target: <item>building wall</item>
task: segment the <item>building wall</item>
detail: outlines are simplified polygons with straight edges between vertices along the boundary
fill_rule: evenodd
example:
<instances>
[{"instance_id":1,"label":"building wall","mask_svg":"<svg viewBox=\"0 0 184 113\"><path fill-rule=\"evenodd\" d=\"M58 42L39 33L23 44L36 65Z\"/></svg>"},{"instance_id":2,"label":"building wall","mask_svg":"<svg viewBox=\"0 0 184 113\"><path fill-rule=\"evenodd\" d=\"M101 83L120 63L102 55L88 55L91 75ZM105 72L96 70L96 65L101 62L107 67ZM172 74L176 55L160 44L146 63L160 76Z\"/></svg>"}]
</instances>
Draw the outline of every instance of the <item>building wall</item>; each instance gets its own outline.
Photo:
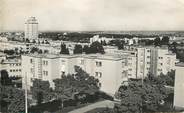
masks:
<instances>
[{"instance_id":1,"label":"building wall","mask_svg":"<svg viewBox=\"0 0 184 113\"><path fill-rule=\"evenodd\" d=\"M184 103L183 99L184 95L184 73L183 75L184 71L184 65L180 66L176 66L175 76L175 80L174 93L174 106L180 108L184 108Z\"/></svg>"},{"instance_id":2,"label":"building wall","mask_svg":"<svg viewBox=\"0 0 184 113\"><path fill-rule=\"evenodd\" d=\"M41 79L47 81L49 81L50 85L54 88L54 84L52 80L56 78L61 78L60 72L59 69L59 65L58 58L54 58L52 59L48 58L36 57L26 56L22 56L22 65L24 68L22 70L22 75L24 75L23 78L23 84L25 80L25 75L27 75L27 81L28 87L32 86L32 79Z\"/></svg>"},{"instance_id":3,"label":"building wall","mask_svg":"<svg viewBox=\"0 0 184 113\"><path fill-rule=\"evenodd\" d=\"M175 69L176 55L169 52L168 49L164 49L160 48L148 47L150 48L138 48L137 51L137 77L139 78L144 77L148 76L146 75L150 73L156 76L160 75L162 72L162 74L166 74L170 71Z\"/></svg>"},{"instance_id":4,"label":"building wall","mask_svg":"<svg viewBox=\"0 0 184 113\"><path fill-rule=\"evenodd\" d=\"M21 61L16 59L12 59L10 60L4 59L0 64L0 70L6 70L8 73L10 77L22 77L22 71L21 73L22 70Z\"/></svg>"}]
</instances>

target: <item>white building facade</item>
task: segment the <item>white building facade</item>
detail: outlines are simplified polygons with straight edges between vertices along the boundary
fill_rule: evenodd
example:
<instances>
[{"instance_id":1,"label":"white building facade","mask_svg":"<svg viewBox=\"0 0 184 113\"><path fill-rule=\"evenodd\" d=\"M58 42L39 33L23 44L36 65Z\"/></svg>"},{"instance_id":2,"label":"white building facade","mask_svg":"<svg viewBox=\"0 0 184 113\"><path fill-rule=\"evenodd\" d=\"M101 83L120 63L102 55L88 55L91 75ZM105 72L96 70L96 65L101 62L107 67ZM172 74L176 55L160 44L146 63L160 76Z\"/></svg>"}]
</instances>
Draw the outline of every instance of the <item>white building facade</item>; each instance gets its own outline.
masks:
<instances>
[{"instance_id":1,"label":"white building facade","mask_svg":"<svg viewBox=\"0 0 184 113\"><path fill-rule=\"evenodd\" d=\"M22 71L21 60L19 59L2 59L4 60L0 63L0 67L1 69L0 70L6 70L8 73L9 77L22 77Z\"/></svg>"},{"instance_id":2,"label":"white building facade","mask_svg":"<svg viewBox=\"0 0 184 113\"><path fill-rule=\"evenodd\" d=\"M162 74L166 74L170 71L175 69L176 55L172 53L167 49L163 48L147 47L143 48L137 48L137 77L139 78L143 78L147 76L150 73L156 76L160 75L162 72Z\"/></svg>"},{"instance_id":3,"label":"white building facade","mask_svg":"<svg viewBox=\"0 0 184 113\"><path fill-rule=\"evenodd\" d=\"M35 17L31 17L26 21L25 26L25 39L28 39L33 40L34 38L34 40L38 39L38 23Z\"/></svg>"},{"instance_id":4,"label":"white building facade","mask_svg":"<svg viewBox=\"0 0 184 113\"><path fill-rule=\"evenodd\" d=\"M75 73L74 66L79 66L90 75L95 77L98 78L101 84L101 90L112 95L117 91L123 80L127 80L126 77L127 77L124 73L124 68L121 63L125 60L121 57L110 56L104 55L83 55L85 56L79 55L39 55L35 54L33 55L23 55L22 58L22 67L25 67L22 69L23 79L23 84L25 80L25 76L26 74L28 83L27 81L28 86L32 86L32 80L35 79L40 79L44 80L49 81L50 85L54 88L54 85L53 80L57 78L61 78L61 75L64 74L66 75ZM24 88L24 83L23 86Z\"/></svg>"},{"instance_id":5,"label":"white building facade","mask_svg":"<svg viewBox=\"0 0 184 113\"><path fill-rule=\"evenodd\" d=\"M175 74L175 78L174 93L174 107L177 109L184 109L184 103L183 99L184 95L184 73L183 75L184 71L184 63L177 63L176 66Z\"/></svg>"}]
</instances>

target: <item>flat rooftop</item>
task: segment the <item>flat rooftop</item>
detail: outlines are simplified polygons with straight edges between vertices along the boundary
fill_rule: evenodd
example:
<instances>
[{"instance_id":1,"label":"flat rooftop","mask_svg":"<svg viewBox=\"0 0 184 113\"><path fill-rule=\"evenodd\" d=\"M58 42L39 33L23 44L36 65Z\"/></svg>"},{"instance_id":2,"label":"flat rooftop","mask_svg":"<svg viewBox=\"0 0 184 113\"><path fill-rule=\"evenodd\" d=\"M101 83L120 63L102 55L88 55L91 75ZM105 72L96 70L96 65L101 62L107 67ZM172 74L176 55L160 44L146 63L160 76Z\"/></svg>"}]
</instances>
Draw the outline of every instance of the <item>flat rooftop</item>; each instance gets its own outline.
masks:
<instances>
[{"instance_id":1,"label":"flat rooftop","mask_svg":"<svg viewBox=\"0 0 184 113\"><path fill-rule=\"evenodd\" d=\"M7 59L2 62L3 64L16 63L21 63L21 60L19 59Z\"/></svg>"},{"instance_id":2,"label":"flat rooftop","mask_svg":"<svg viewBox=\"0 0 184 113\"><path fill-rule=\"evenodd\" d=\"M22 56L27 56L39 58L46 58L50 59L63 58L69 58L67 59L74 58L85 58L94 59L109 60L118 60L125 59L123 58L127 56L120 55L116 55L102 54L76 54L72 55L58 54L39 54L35 53L37 54L26 54Z\"/></svg>"},{"instance_id":3,"label":"flat rooftop","mask_svg":"<svg viewBox=\"0 0 184 113\"><path fill-rule=\"evenodd\" d=\"M175 66L184 67L184 62L180 62L175 64L177 65Z\"/></svg>"}]
</instances>

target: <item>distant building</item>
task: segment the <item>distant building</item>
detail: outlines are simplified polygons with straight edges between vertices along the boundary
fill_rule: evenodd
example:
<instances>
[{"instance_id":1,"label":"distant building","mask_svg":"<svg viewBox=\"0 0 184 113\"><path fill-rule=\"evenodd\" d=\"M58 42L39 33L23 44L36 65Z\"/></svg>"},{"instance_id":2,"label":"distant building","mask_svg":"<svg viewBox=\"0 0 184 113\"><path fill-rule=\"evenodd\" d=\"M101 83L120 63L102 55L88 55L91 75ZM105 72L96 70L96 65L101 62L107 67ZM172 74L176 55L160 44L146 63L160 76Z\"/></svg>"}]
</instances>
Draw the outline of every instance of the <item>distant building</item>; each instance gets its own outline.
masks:
<instances>
[{"instance_id":1,"label":"distant building","mask_svg":"<svg viewBox=\"0 0 184 113\"><path fill-rule=\"evenodd\" d=\"M184 95L184 63L177 63L176 66L175 74L175 78L174 93L174 107L177 109L184 109L184 103L183 99Z\"/></svg>"},{"instance_id":2,"label":"distant building","mask_svg":"<svg viewBox=\"0 0 184 113\"><path fill-rule=\"evenodd\" d=\"M22 72L21 60L19 59L4 59L0 64L1 71L2 70L6 70L8 73L10 77L22 77L22 73L21 70Z\"/></svg>"},{"instance_id":3,"label":"distant building","mask_svg":"<svg viewBox=\"0 0 184 113\"><path fill-rule=\"evenodd\" d=\"M90 43L96 42L97 41L101 43L102 41L104 43L105 41L106 44L110 42L110 41L115 39L112 37L113 38L100 37L99 35L95 35L91 38L90 39Z\"/></svg>"},{"instance_id":4,"label":"distant building","mask_svg":"<svg viewBox=\"0 0 184 113\"><path fill-rule=\"evenodd\" d=\"M26 21L25 26L25 39L33 40L34 38L34 40L38 39L38 23L35 17L31 17Z\"/></svg>"}]
</instances>

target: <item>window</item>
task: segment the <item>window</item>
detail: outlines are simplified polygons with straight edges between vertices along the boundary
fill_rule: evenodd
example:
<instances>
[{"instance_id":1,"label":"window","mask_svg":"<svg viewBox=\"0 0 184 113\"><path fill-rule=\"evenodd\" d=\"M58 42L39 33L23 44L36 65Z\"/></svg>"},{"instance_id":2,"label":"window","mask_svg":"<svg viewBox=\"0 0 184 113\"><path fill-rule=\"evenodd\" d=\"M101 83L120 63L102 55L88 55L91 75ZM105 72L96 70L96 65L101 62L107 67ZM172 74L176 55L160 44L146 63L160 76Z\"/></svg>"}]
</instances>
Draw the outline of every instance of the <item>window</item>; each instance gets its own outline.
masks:
<instances>
[{"instance_id":1,"label":"window","mask_svg":"<svg viewBox=\"0 0 184 113\"><path fill-rule=\"evenodd\" d=\"M150 56L147 56L147 58L150 58Z\"/></svg>"},{"instance_id":2,"label":"window","mask_svg":"<svg viewBox=\"0 0 184 113\"><path fill-rule=\"evenodd\" d=\"M64 71L60 72L63 74L61 75L65 75L65 72Z\"/></svg>"},{"instance_id":3,"label":"window","mask_svg":"<svg viewBox=\"0 0 184 113\"><path fill-rule=\"evenodd\" d=\"M128 74L128 72L127 71L123 71L122 74L122 78L126 78Z\"/></svg>"},{"instance_id":4,"label":"window","mask_svg":"<svg viewBox=\"0 0 184 113\"><path fill-rule=\"evenodd\" d=\"M9 71L12 72L12 70Z\"/></svg>"},{"instance_id":5,"label":"window","mask_svg":"<svg viewBox=\"0 0 184 113\"><path fill-rule=\"evenodd\" d=\"M43 71L43 75L46 76L48 76L48 71Z\"/></svg>"},{"instance_id":6,"label":"window","mask_svg":"<svg viewBox=\"0 0 184 113\"><path fill-rule=\"evenodd\" d=\"M163 57L159 57L159 59L163 59Z\"/></svg>"},{"instance_id":7,"label":"window","mask_svg":"<svg viewBox=\"0 0 184 113\"><path fill-rule=\"evenodd\" d=\"M19 69L19 72L21 72L21 69Z\"/></svg>"},{"instance_id":8,"label":"window","mask_svg":"<svg viewBox=\"0 0 184 113\"><path fill-rule=\"evenodd\" d=\"M163 63L160 63L160 65L163 65Z\"/></svg>"},{"instance_id":9,"label":"window","mask_svg":"<svg viewBox=\"0 0 184 113\"><path fill-rule=\"evenodd\" d=\"M125 66L125 62L122 62L122 68L126 67Z\"/></svg>"},{"instance_id":10,"label":"window","mask_svg":"<svg viewBox=\"0 0 184 113\"><path fill-rule=\"evenodd\" d=\"M65 60L61 60L62 63L65 63Z\"/></svg>"},{"instance_id":11,"label":"window","mask_svg":"<svg viewBox=\"0 0 184 113\"><path fill-rule=\"evenodd\" d=\"M162 71L162 69L158 69L158 71Z\"/></svg>"},{"instance_id":12,"label":"window","mask_svg":"<svg viewBox=\"0 0 184 113\"><path fill-rule=\"evenodd\" d=\"M132 58L128 58L128 60L132 60Z\"/></svg>"},{"instance_id":13,"label":"window","mask_svg":"<svg viewBox=\"0 0 184 113\"><path fill-rule=\"evenodd\" d=\"M33 59L30 59L30 63L33 63Z\"/></svg>"},{"instance_id":14,"label":"window","mask_svg":"<svg viewBox=\"0 0 184 113\"><path fill-rule=\"evenodd\" d=\"M98 62L97 60L96 65L97 67L101 67L102 66L102 62Z\"/></svg>"},{"instance_id":15,"label":"window","mask_svg":"<svg viewBox=\"0 0 184 113\"><path fill-rule=\"evenodd\" d=\"M44 60L43 61L43 65L47 66L48 65L48 61Z\"/></svg>"},{"instance_id":16,"label":"window","mask_svg":"<svg viewBox=\"0 0 184 113\"><path fill-rule=\"evenodd\" d=\"M34 73L34 69L32 67L30 70L31 73Z\"/></svg>"},{"instance_id":17,"label":"window","mask_svg":"<svg viewBox=\"0 0 184 113\"><path fill-rule=\"evenodd\" d=\"M147 50L147 52L151 52L151 50Z\"/></svg>"},{"instance_id":18,"label":"window","mask_svg":"<svg viewBox=\"0 0 184 113\"><path fill-rule=\"evenodd\" d=\"M102 73L100 72L95 72L95 77L97 77L101 78L102 77Z\"/></svg>"},{"instance_id":19,"label":"window","mask_svg":"<svg viewBox=\"0 0 184 113\"><path fill-rule=\"evenodd\" d=\"M83 65L84 64L84 60L80 60L80 64Z\"/></svg>"},{"instance_id":20,"label":"window","mask_svg":"<svg viewBox=\"0 0 184 113\"><path fill-rule=\"evenodd\" d=\"M147 62L147 64L150 64L150 62Z\"/></svg>"}]
</instances>

